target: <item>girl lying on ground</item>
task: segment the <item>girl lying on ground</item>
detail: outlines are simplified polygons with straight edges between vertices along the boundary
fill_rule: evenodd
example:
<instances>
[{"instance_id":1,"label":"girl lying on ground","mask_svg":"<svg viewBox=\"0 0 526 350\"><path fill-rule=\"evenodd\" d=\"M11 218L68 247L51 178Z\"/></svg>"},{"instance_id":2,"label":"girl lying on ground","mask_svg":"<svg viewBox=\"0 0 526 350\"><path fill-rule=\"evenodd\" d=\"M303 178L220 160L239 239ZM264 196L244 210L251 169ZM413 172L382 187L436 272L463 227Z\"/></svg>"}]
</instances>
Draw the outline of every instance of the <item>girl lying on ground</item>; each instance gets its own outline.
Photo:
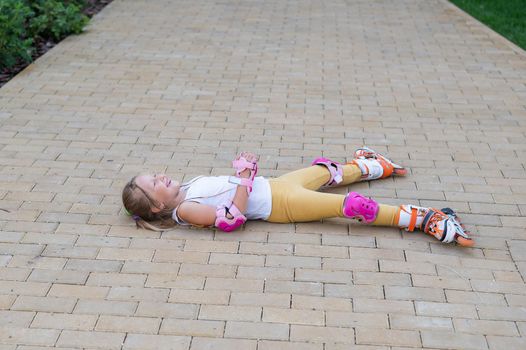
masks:
<instances>
[{"instance_id":1,"label":"girl lying on ground","mask_svg":"<svg viewBox=\"0 0 526 350\"><path fill-rule=\"evenodd\" d=\"M366 181L384 178L394 175L406 175L406 170L374 150L365 147L356 150L352 162L341 164L326 158L319 158L313 161L312 166L291 172L277 178L256 177L257 169L257 158L253 153L243 152L233 162L236 176L200 176L182 184L162 174L136 176L127 183L122 194L123 203L127 213L135 220L138 227L154 230L164 230L177 224L204 227L214 226L227 233L238 228L248 220L264 220L275 223L308 222L334 217L345 217L373 225L398 227L411 231L418 229L445 243L456 242L463 246L470 246L474 244L453 210L446 208L440 210L412 205L393 206L381 204L356 192L351 192L346 195L318 192L320 188L345 186L358 181Z\"/></svg>"}]
</instances>

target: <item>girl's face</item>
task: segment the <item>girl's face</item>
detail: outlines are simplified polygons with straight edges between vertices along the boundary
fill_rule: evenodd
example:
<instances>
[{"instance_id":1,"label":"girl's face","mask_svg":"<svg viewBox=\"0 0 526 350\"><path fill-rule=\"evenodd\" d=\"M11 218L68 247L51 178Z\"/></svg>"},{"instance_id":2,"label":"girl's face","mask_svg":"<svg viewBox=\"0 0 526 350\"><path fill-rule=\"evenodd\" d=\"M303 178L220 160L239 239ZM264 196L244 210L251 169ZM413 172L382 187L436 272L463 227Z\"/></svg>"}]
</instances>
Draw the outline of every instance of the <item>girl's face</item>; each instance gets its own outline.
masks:
<instances>
[{"instance_id":1,"label":"girl's face","mask_svg":"<svg viewBox=\"0 0 526 350\"><path fill-rule=\"evenodd\" d=\"M165 207L176 207L180 200L181 195L185 195L180 190L180 183L171 179L164 174L156 174L154 175L142 175L137 177L135 181L137 185L147 192L150 197L161 205L163 208L152 208L152 212L156 212Z\"/></svg>"}]
</instances>

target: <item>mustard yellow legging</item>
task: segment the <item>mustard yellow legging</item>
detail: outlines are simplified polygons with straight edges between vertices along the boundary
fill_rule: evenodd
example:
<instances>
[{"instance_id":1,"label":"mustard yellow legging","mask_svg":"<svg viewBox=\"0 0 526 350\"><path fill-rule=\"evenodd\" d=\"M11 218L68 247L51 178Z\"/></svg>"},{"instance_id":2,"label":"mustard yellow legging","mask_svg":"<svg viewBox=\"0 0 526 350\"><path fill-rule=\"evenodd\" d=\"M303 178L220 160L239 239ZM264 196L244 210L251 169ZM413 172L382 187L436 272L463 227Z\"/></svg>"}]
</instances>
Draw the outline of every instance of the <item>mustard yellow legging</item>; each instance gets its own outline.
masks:
<instances>
[{"instance_id":1,"label":"mustard yellow legging","mask_svg":"<svg viewBox=\"0 0 526 350\"><path fill-rule=\"evenodd\" d=\"M280 223L318 221L325 218L338 217L344 217L343 210L344 195L319 192L316 191L330 180L330 173L325 166L315 165L310 167L294 171L273 179L269 179L272 195L272 208L271 215L266 221ZM396 226L399 207L380 204L379 214L372 224L380 226ZM341 186L347 185L361 180L362 173L357 165L347 164L342 166L344 174Z\"/></svg>"}]
</instances>

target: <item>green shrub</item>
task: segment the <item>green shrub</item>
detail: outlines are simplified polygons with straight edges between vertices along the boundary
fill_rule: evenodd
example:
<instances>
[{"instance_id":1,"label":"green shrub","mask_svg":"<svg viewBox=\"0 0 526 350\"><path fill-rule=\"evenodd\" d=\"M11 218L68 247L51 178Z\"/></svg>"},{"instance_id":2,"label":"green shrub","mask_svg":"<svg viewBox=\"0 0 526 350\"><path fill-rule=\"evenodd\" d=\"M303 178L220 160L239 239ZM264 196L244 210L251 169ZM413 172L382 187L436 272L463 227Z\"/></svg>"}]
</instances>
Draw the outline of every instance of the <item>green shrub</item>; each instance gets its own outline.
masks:
<instances>
[{"instance_id":1,"label":"green shrub","mask_svg":"<svg viewBox=\"0 0 526 350\"><path fill-rule=\"evenodd\" d=\"M0 0L0 67L11 67L19 60L30 61L31 57L33 40L31 37L27 37L26 24L33 13L29 7L24 2L17 0Z\"/></svg>"},{"instance_id":2,"label":"green shrub","mask_svg":"<svg viewBox=\"0 0 526 350\"><path fill-rule=\"evenodd\" d=\"M0 69L11 67L20 61L31 62L31 55L34 50L33 44L38 40L49 40L58 41L70 34L79 34L88 21L88 17L82 14L81 10L86 4L85 0L0 0Z\"/></svg>"},{"instance_id":3,"label":"green shrub","mask_svg":"<svg viewBox=\"0 0 526 350\"><path fill-rule=\"evenodd\" d=\"M29 23L29 30L33 37L50 38L58 41L70 34L77 34L82 32L83 27L88 23L88 18L82 14L78 6L74 3L67 3L57 0L33 0L30 4L36 15Z\"/></svg>"}]
</instances>

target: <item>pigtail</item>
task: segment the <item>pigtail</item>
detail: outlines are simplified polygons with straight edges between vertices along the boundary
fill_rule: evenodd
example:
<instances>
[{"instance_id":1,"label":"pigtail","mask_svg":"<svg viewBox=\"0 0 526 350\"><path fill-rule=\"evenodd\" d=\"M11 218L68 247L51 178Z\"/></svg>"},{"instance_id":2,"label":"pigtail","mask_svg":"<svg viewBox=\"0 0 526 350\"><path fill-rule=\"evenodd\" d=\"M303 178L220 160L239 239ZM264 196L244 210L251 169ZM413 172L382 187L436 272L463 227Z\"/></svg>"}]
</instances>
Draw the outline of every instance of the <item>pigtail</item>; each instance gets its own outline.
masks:
<instances>
[{"instance_id":1,"label":"pigtail","mask_svg":"<svg viewBox=\"0 0 526 350\"><path fill-rule=\"evenodd\" d=\"M160 232L165 230L165 229L158 227L144 220L140 219L135 221L137 228L141 228L153 231Z\"/></svg>"}]
</instances>

